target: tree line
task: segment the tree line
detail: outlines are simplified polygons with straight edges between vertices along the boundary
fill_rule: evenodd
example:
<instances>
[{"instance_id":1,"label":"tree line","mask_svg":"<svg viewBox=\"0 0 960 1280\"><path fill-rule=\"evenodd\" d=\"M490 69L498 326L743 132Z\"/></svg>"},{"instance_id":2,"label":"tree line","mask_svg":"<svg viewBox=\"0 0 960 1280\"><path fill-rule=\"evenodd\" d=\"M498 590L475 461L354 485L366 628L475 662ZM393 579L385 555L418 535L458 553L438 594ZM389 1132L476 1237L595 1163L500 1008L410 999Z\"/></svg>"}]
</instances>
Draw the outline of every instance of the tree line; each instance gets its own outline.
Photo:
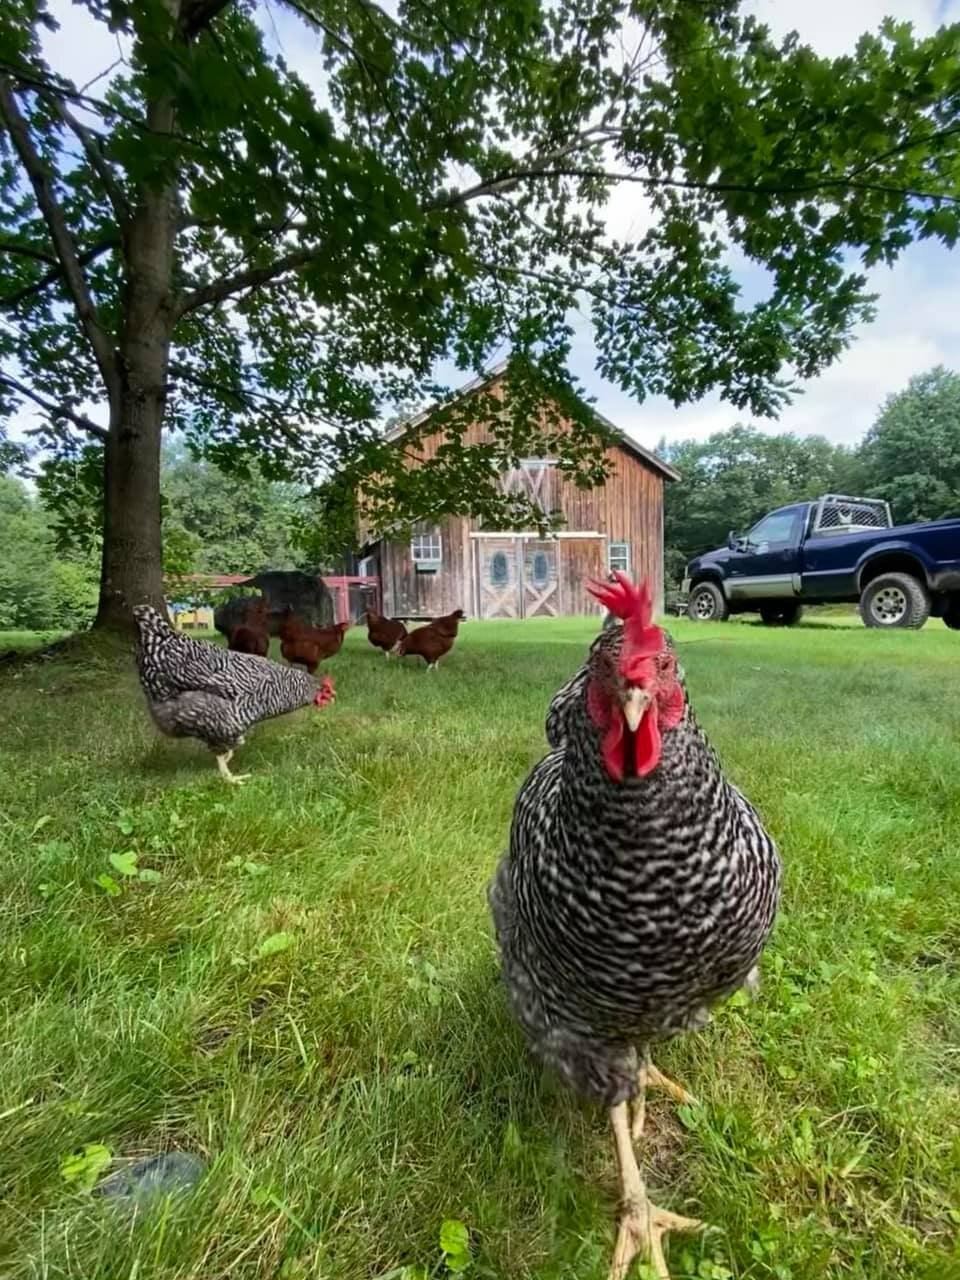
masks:
<instances>
[{"instance_id":1,"label":"tree line","mask_svg":"<svg viewBox=\"0 0 960 1280\"><path fill-rule=\"evenodd\" d=\"M863 441L855 447L834 444L819 435L768 434L753 426L735 425L704 440L661 441L657 451L681 472L681 482L666 487L664 527L667 580L677 584L690 557L722 543L731 528L741 533L776 506L833 491L888 499L897 523L960 515L960 374L938 367L913 378L904 390L887 398ZM309 498L305 488L268 479L256 470L241 478L193 456L181 445L167 444L161 459L164 566L167 575L194 573L253 573L266 568L305 568L316 561ZM73 629L90 623L97 604L100 531L95 479L76 474L71 485L41 467L36 494L11 474L0 474L0 629ZM0 472L25 462L23 451L0 440ZM64 463L46 463L56 472Z\"/></svg>"},{"instance_id":2,"label":"tree line","mask_svg":"<svg viewBox=\"0 0 960 1280\"><path fill-rule=\"evenodd\" d=\"M255 573L262 569L304 567L304 553L297 541L298 523L303 517L299 501L303 491L295 486L269 480L256 470L242 478L225 473L211 463L191 457L181 446L165 446L161 461L164 572L172 578L191 573ZM41 468L34 488L12 473L0 474L0 629L75 630L89 625L95 616L99 593L100 537L98 496L84 489L83 476L75 477L70 504L49 500L50 479ZM58 474L52 491L58 496L66 492L63 474ZM24 464L24 456L11 454L9 461Z\"/></svg>"},{"instance_id":3,"label":"tree line","mask_svg":"<svg viewBox=\"0 0 960 1280\"><path fill-rule=\"evenodd\" d=\"M667 581L679 582L688 559L723 543L729 531L744 532L766 513L781 505L830 492L887 499L896 523L960 516L960 374L939 366L913 378L904 390L887 398L862 442L855 447L833 444L819 435L767 434L754 427L737 425L702 440L662 441L658 450L682 475L681 483L666 486L664 525Z\"/></svg>"}]
</instances>

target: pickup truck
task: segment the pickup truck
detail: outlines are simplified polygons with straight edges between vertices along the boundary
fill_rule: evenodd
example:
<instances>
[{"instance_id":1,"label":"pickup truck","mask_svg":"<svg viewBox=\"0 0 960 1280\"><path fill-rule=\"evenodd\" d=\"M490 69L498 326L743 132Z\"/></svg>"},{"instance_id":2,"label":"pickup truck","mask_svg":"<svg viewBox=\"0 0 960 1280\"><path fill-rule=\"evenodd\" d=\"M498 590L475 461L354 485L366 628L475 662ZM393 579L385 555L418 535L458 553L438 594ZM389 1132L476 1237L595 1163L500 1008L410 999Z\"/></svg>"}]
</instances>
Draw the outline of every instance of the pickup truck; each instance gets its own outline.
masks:
<instances>
[{"instance_id":1,"label":"pickup truck","mask_svg":"<svg viewBox=\"0 0 960 1280\"><path fill-rule=\"evenodd\" d=\"M893 527L887 502L827 494L817 500L790 504L766 515L744 535L728 534L727 546L701 554L688 564L683 589L689 618L699 621L723 621L733 613L758 612L767 625L790 625L799 619L803 605L857 601L865 626L879 628L921 628L931 615L941 617L949 628L960 629L960 519L946 519Z\"/></svg>"}]
</instances>

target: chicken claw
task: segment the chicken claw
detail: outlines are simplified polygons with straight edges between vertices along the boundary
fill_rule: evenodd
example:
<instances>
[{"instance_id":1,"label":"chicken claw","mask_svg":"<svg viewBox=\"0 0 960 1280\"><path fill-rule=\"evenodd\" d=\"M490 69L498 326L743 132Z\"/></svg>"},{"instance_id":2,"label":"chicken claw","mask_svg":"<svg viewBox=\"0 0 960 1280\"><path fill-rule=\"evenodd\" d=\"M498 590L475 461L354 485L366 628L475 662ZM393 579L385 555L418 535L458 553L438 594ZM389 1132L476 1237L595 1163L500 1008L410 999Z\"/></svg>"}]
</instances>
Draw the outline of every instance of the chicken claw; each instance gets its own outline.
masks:
<instances>
[{"instance_id":1,"label":"chicken claw","mask_svg":"<svg viewBox=\"0 0 960 1280\"><path fill-rule=\"evenodd\" d=\"M668 1231L698 1231L705 1225L698 1220L684 1217L658 1207L647 1199L640 1203L630 1203L625 1208L620 1224L617 1242L608 1280L624 1280L633 1262L638 1256L649 1263L659 1280L671 1280L662 1243Z\"/></svg>"},{"instance_id":2,"label":"chicken claw","mask_svg":"<svg viewBox=\"0 0 960 1280\"><path fill-rule=\"evenodd\" d=\"M619 1167L623 1208L613 1260L607 1280L624 1280L635 1258L642 1256L652 1267L659 1280L670 1280L663 1247L664 1236L670 1231L696 1231L704 1226L699 1220L687 1218L656 1206L650 1200L636 1159L626 1101L611 1109L610 1113Z\"/></svg>"},{"instance_id":3,"label":"chicken claw","mask_svg":"<svg viewBox=\"0 0 960 1280\"><path fill-rule=\"evenodd\" d=\"M233 785L241 785L250 778L251 774L241 775L233 774L229 768L229 762L233 755L233 751L230 750L222 754L218 754L216 758L218 769L224 780Z\"/></svg>"}]
</instances>

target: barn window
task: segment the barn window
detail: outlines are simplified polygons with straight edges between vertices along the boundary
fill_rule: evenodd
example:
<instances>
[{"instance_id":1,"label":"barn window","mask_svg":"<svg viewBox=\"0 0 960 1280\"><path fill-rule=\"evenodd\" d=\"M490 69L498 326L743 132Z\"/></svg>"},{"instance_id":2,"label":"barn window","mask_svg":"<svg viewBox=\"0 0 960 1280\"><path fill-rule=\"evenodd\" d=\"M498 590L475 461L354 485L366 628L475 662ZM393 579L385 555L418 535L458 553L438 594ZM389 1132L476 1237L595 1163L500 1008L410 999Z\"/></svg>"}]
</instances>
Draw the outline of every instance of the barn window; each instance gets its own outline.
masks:
<instances>
[{"instance_id":1,"label":"barn window","mask_svg":"<svg viewBox=\"0 0 960 1280\"><path fill-rule=\"evenodd\" d=\"M411 540L411 557L417 571L430 572L436 572L442 562L442 540L439 531L434 530L430 532L415 534Z\"/></svg>"},{"instance_id":2,"label":"barn window","mask_svg":"<svg viewBox=\"0 0 960 1280\"><path fill-rule=\"evenodd\" d=\"M490 577L492 585L497 586L505 586L509 581L509 567L506 553L499 551L492 556L490 563Z\"/></svg>"},{"instance_id":3,"label":"barn window","mask_svg":"<svg viewBox=\"0 0 960 1280\"><path fill-rule=\"evenodd\" d=\"M533 557L532 564L532 579L533 585L539 588L548 584L550 574L549 561L546 553L542 551L537 551Z\"/></svg>"},{"instance_id":4,"label":"barn window","mask_svg":"<svg viewBox=\"0 0 960 1280\"><path fill-rule=\"evenodd\" d=\"M608 567L610 571L620 571L626 573L630 573L630 545L626 542L613 542L608 545Z\"/></svg>"}]
</instances>

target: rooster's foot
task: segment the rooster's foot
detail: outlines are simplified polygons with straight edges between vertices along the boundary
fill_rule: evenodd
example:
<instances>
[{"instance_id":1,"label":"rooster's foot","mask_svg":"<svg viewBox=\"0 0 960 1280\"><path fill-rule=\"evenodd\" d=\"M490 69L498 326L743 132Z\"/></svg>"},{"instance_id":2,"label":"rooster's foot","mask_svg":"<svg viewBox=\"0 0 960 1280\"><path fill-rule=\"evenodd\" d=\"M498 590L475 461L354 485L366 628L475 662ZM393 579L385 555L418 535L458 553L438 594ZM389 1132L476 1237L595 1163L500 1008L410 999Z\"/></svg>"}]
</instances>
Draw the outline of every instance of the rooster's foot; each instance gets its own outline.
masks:
<instances>
[{"instance_id":1,"label":"rooster's foot","mask_svg":"<svg viewBox=\"0 0 960 1280\"><path fill-rule=\"evenodd\" d=\"M620 1222L617 1241L608 1280L625 1280L633 1261L637 1258L647 1262L659 1280L671 1280L663 1245L665 1235L671 1231L693 1232L703 1228L703 1222L676 1214L652 1204L647 1198L639 1202L634 1201L625 1206Z\"/></svg>"},{"instance_id":2,"label":"rooster's foot","mask_svg":"<svg viewBox=\"0 0 960 1280\"><path fill-rule=\"evenodd\" d=\"M696 1099L685 1088L664 1075L657 1068L647 1056L639 1070L637 1082L637 1093L634 1100L631 1132L634 1143L639 1140L644 1131L646 1112L646 1088L660 1089L676 1102L689 1105L696 1104Z\"/></svg>"},{"instance_id":3,"label":"rooster's foot","mask_svg":"<svg viewBox=\"0 0 960 1280\"><path fill-rule=\"evenodd\" d=\"M233 774L229 768L229 762L234 752L231 750L225 753L216 755L217 766L221 776L227 782L233 785L240 785L247 781L251 775L241 775Z\"/></svg>"},{"instance_id":4,"label":"rooster's foot","mask_svg":"<svg viewBox=\"0 0 960 1280\"><path fill-rule=\"evenodd\" d=\"M639 1256L648 1263L659 1280L670 1280L663 1245L665 1235L670 1231L697 1231L704 1225L698 1220L687 1218L656 1206L650 1200L637 1161L632 1139L627 1104L623 1102L614 1107L610 1113L619 1169L623 1208L613 1260L607 1280L625 1280L633 1261Z\"/></svg>"}]
</instances>

